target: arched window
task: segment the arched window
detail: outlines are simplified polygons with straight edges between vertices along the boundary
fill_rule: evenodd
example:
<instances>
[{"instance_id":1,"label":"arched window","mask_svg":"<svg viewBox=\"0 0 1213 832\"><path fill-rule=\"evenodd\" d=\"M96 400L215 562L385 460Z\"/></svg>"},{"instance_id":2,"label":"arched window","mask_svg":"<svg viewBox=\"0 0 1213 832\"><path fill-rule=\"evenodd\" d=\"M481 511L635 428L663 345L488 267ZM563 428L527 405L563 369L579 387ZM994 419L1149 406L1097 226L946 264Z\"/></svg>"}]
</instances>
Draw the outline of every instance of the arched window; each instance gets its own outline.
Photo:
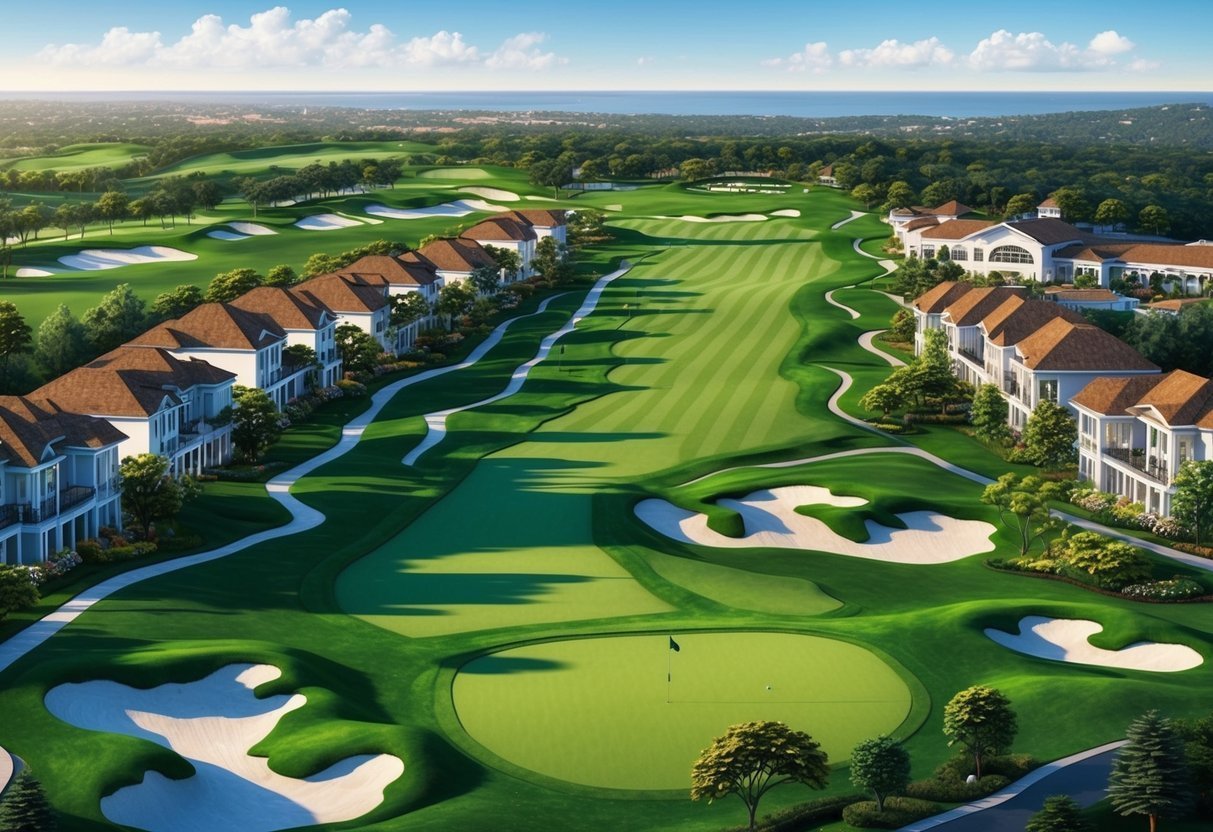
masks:
<instances>
[{"instance_id":1,"label":"arched window","mask_svg":"<svg viewBox=\"0 0 1213 832\"><path fill-rule=\"evenodd\" d=\"M1012 245L1006 245L995 248L991 252L989 258L990 262L1034 264L1034 260L1030 252L1018 246Z\"/></svg>"}]
</instances>

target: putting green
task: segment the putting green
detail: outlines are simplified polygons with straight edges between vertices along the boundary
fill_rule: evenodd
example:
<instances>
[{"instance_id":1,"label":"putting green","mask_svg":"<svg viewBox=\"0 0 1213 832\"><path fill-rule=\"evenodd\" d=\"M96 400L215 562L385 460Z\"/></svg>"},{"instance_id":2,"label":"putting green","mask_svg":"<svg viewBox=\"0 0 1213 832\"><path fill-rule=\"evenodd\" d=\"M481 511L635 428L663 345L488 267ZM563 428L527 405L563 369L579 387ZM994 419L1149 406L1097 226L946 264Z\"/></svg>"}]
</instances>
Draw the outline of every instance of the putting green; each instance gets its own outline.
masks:
<instances>
[{"instance_id":1,"label":"putting green","mask_svg":"<svg viewBox=\"0 0 1213 832\"><path fill-rule=\"evenodd\" d=\"M672 652L667 635L618 636L549 642L512 649L474 659L458 671L453 684L453 700L461 723L469 735L494 754L514 764L551 777L583 785L623 789L687 789L692 762L728 725L751 720L780 720L815 737L834 761L845 759L859 740L893 732L909 714L912 695L902 678L874 653L850 643L812 636L765 632L673 633L680 650Z\"/></svg>"},{"instance_id":2,"label":"putting green","mask_svg":"<svg viewBox=\"0 0 1213 832\"><path fill-rule=\"evenodd\" d=\"M481 168L470 167L464 168L451 168L447 167L429 170L418 173L418 178L433 179L466 180L483 180L493 178L491 173Z\"/></svg>"}]
</instances>

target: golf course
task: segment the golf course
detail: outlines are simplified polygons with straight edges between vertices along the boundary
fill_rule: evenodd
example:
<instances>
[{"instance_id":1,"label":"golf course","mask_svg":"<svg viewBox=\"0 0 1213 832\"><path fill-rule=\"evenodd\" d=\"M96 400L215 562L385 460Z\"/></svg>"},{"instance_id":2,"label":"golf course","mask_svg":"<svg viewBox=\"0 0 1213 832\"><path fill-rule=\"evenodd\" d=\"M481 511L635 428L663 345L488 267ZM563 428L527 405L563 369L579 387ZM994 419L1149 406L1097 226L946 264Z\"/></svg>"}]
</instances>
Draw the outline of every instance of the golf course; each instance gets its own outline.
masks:
<instances>
[{"instance_id":1,"label":"golf course","mask_svg":"<svg viewBox=\"0 0 1213 832\"><path fill-rule=\"evenodd\" d=\"M504 311L481 347L442 370L384 378L346 426L321 421L270 485L213 483L235 516L223 549L176 570L170 561L69 611L40 642L0 627L0 745L31 765L70 832L129 827L214 832L228 829L509 830L724 830L746 820L741 801L691 802L687 792L694 758L733 723L779 719L819 740L834 766L826 794L853 794L845 763L857 742L886 734L904 742L920 778L954 755L942 732L944 704L959 690L981 683L1005 692L1019 717L1014 749L1045 762L1122 738L1126 724L1149 707L1174 716L1204 716L1213 687L1213 605L1144 603L989 568L986 560L1019 553L997 510L981 502L982 479L1029 468L1008 464L962 432L937 424L900 439L865 426L857 400L908 355L865 335L885 328L899 304L883 291L880 245L890 228L842 192L796 182L752 194L662 183L554 196L515 168L409 166L394 187L258 209L234 197L176 227L127 222L81 239L43 239L17 250L12 265L29 271L3 285L32 326L64 302L78 314L124 282L144 298L236 268L292 265L382 239L410 244L472 225L502 206L603 210L612 239L578 252L578 279ZM344 142L204 155L154 175L248 175L261 169L432 150L434 146ZM159 247L193 256L91 269L63 264L82 251ZM1184 669L1155 673L1168 659L1108 660L1140 642L1183 647ZM1049 638L1077 638L1090 654L1084 663L1056 660L1038 645ZM791 785L764 798L763 814L823 795ZM320 233L300 222L322 215L348 220ZM318 811L326 789L343 793L341 804ZM440 440L428 440L433 414L442 414Z\"/></svg>"}]
</instances>

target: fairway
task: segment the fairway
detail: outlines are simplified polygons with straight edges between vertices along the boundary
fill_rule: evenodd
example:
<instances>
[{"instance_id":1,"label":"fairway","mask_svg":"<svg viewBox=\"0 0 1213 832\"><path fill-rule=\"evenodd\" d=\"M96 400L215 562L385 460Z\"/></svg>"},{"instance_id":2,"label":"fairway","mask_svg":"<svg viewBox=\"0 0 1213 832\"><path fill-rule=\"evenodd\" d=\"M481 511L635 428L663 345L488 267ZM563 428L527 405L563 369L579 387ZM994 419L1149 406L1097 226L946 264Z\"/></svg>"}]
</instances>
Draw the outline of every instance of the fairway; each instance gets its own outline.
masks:
<instances>
[{"instance_id":1,"label":"fairway","mask_svg":"<svg viewBox=\"0 0 1213 832\"><path fill-rule=\"evenodd\" d=\"M672 633L680 651L672 652L667 634L557 641L507 650L471 661L456 676L452 692L460 721L469 734L491 752L524 768L583 785L627 789L685 789L692 762L724 726L751 720L779 720L816 738L834 761L845 759L856 742L871 736L893 733L909 713L910 691L895 671L872 653L851 643L810 636L766 632Z\"/></svg>"}]
</instances>

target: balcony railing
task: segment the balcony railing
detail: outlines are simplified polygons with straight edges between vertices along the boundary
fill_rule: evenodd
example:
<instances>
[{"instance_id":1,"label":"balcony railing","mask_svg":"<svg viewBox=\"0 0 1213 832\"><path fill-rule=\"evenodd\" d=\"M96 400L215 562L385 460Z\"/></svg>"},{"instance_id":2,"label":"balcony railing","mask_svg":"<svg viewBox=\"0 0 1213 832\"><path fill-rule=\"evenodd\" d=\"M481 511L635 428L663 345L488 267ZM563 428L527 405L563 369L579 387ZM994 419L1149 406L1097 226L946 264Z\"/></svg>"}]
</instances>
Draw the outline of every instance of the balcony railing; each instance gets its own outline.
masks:
<instances>
[{"instance_id":1,"label":"balcony railing","mask_svg":"<svg viewBox=\"0 0 1213 832\"><path fill-rule=\"evenodd\" d=\"M1004 372L1003 381L1003 390L1010 395L1018 397L1019 393L1019 385L1015 374L1011 372Z\"/></svg>"},{"instance_id":2,"label":"balcony railing","mask_svg":"<svg viewBox=\"0 0 1213 832\"><path fill-rule=\"evenodd\" d=\"M978 352L963 347L958 349L959 354L963 357L976 364L982 366L984 362L983 356Z\"/></svg>"},{"instance_id":3,"label":"balcony railing","mask_svg":"<svg viewBox=\"0 0 1213 832\"><path fill-rule=\"evenodd\" d=\"M21 520L24 506L17 504L5 504L0 506L0 529L19 523Z\"/></svg>"},{"instance_id":4,"label":"balcony railing","mask_svg":"<svg viewBox=\"0 0 1213 832\"><path fill-rule=\"evenodd\" d=\"M1170 482L1170 475L1165 465L1161 464L1156 456L1146 456L1142 449L1105 447L1103 450L1103 454L1126 464L1162 485L1169 486Z\"/></svg>"},{"instance_id":5,"label":"balcony railing","mask_svg":"<svg viewBox=\"0 0 1213 832\"><path fill-rule=\"evenodd\" d=\"M61 491L59 497L59 511L66 511L79 505L93 498L96 493L96 489L91 487L83 486L71 486Z\"/></svg>"}]
</instances>

